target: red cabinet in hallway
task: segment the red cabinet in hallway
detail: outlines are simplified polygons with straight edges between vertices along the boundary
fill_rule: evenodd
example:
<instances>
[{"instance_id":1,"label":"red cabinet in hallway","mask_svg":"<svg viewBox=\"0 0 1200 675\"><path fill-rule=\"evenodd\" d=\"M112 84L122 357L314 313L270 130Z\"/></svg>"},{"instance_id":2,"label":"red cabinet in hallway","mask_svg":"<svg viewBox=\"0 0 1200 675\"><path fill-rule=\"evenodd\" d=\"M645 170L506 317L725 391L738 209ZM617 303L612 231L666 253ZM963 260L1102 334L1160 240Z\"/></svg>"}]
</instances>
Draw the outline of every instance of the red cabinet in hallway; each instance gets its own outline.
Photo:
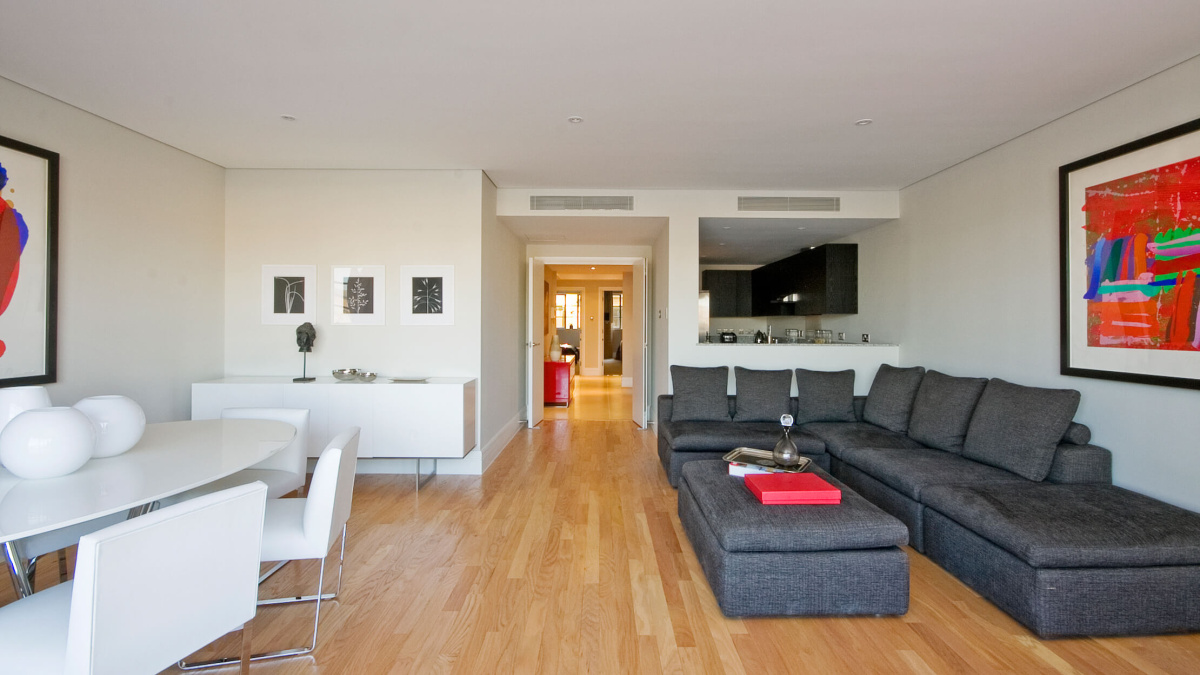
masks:
<instances>
[{"instance_id":1,"label":"red cabinet in hallway","mask_svg":"<svg viewBox=\"0 0 1200 675\"><path fill-rule=\"evenodd\" d=\"M554 362L548 361L544 363L544 400L545 404L564 405L569 405L571 401L574 367L573 358L568 356L568 360Z\"/></svg>"}]
</instances>

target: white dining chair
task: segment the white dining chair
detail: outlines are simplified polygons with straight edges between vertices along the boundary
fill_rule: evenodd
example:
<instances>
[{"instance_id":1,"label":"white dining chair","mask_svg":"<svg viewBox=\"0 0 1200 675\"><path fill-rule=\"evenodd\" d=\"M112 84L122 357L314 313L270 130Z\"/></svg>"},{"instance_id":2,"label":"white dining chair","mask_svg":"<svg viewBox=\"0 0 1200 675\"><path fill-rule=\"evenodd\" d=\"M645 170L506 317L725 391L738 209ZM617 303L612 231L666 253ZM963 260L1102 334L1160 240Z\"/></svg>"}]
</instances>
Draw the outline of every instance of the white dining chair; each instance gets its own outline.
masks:
<instances>
[{"instance_id":1,"label":"white dining chair","mask_svg":"<svg viewBox=\"0 0 1200 675\"><path fill-rule=\"evenodd\" d=\"M259 419L286 422L296 428L296 434L291 443L265 460L248 468L207 484L159 501L160 506L169 505L238 485L259 481L268 485L268 499L276 499L303 488L306 481L310 411L306 409L280 408L225 408L221 414L221 419Z\"/></svg>"},{"instance_id":2,"label":"white dining chair","mask_svg":"<svg viewBox=\"0 0 1200 675\"><path fill-rule=\"evenodd\" d=\"M268 500L265 513L261 561L266 562L320 559L320 564L315 593L311 595L282 597L257 601L261 605L315 602L315 613L311 640L308 646L252 655L252 661L303 655L314 651L317 642L321 602L336 597L340 591L345 550L346 526L351 510L360 428L351 427L330 441L318 459L306 497ZM341 542L337 585L334 593L323 593L326 557L340 537ZM219 659L205 662L179 663L180 668L187 670L225 665L233 659Z\"/></svg>"},{"instance_id":3,"label":"white dining chair","mask_svg":"<svg viewBox=\"0 0 1200 675\"><path fill-rule=\"evenodd\" d=\"M75 579L0 608L0 670L6 673L65 673L69 675L152 675L234 629L243 628L242 673L248 673L248 636L245 625L255 614L266 485L255 483L196 498L83 536L79 542Z\"/></svg>"}]
</instances>

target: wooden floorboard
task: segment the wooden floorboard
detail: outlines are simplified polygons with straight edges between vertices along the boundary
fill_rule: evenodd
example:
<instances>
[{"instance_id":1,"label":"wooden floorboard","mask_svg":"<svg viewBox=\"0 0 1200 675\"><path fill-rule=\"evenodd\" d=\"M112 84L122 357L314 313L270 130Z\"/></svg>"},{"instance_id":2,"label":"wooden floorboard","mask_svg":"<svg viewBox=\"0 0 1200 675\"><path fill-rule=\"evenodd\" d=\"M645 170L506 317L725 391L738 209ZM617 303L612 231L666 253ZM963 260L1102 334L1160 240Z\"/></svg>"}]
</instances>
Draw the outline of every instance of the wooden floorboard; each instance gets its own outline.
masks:
<instances>
[{"instance_id":1,"label":"wooden floorboard","mask_svg":"<svg viewBox=\"0 0 1200 675\"><path fill-rule=\"evenodd\" d=\"M904 617L727 619L720 613L676 515L676 496L658 463L653 432L638 430L631 422L569 419L545 422L539 430L522 430L483 477L439 475L415 494L411 476L362 475L357 478L341 599L323 606L319 646L312 657L256 664L251 671L264 674L411 673L962 673L1200 673L1200 635L1042 641L923 556L909 550L912 574L910 612ZM300 644L311 627L311 605L264 608L251 626L254 650ZM315 580L314 564L288 566L262 592L301 591ZM241 639L234 634L211 648L234 655ZM39 589L56 581L57 574L41 574ZM0 604L13 600L7 584L0 593Z\"/></svg>"}]
</instances>

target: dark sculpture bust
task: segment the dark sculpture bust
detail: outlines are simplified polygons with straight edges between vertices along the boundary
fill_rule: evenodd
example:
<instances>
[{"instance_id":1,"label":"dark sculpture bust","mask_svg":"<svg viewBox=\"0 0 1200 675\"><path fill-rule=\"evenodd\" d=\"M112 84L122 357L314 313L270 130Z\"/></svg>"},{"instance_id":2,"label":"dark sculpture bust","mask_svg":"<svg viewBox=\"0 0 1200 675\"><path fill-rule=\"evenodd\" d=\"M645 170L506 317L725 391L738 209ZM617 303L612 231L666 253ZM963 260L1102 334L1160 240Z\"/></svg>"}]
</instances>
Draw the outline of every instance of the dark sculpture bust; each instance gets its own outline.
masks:
<instances>
[{"instance_id":1,"label":"dark sculpture bust","mask_svg":"<svg viewBox=\"0 0 1200 675\"><path fill-rule=\"evenodd\" d=\"M299 351L307 353L312 351L312 347L315 341L316 334L315 328L311 322L305 322L296 329L296 340L299 347Z\"/></svg>"},{"instance_id":2,"label":"dark sculpture bust","mask_svg":"<svg viewBox=\"0 0 1200 675\"><path fill-rule=\"evenodd\" d=\"M311 322L305 322L296 329L296 342L299 347L299 351L304 354L302 376L297 378L293 378L293 382L310 382L315 381L315 378L307 376L306 367L307 353L311 353L316 336L315 328Z\"/></svg>"}]
</instances>

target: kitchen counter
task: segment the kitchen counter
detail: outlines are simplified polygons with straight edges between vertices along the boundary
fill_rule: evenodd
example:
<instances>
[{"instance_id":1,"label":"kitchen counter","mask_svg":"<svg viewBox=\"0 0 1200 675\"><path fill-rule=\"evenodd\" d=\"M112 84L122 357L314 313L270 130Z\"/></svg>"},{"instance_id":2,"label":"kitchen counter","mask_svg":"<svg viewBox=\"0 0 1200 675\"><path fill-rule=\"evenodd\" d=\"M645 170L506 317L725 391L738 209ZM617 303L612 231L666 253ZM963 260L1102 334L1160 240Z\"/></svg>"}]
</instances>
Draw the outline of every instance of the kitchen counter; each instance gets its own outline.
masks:
<instances>
[{"instance_id":1,"label":"kitchen counter","mask_svg":"<svg viewBox=\"0 0 1200 675\"><path fill-rule=\"evenodd\" d=\"M729 394L736 392L734 366L751 369L774 370L802 368L819 371L838 371L850 369L855 371L854 394L866 395L880 365L884 363L894 366L900 366L900 345L876 343L835 342L823 344L810 344L698 343L684 347L672 353L671 363L700 367L729 366Z\"/></svg>"}]
</instances>

